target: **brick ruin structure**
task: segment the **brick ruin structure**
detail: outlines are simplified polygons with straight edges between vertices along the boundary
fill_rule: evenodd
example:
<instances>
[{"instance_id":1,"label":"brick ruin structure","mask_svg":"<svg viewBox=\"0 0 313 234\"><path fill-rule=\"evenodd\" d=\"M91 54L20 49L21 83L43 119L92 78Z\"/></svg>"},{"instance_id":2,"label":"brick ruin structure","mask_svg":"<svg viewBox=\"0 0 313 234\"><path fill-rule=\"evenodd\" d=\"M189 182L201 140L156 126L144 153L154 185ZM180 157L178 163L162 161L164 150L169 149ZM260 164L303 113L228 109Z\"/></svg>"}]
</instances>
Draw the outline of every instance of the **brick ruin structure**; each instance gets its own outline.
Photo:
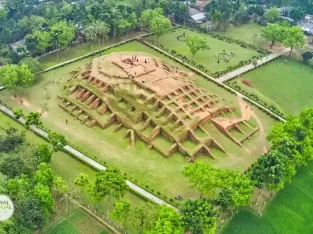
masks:
<instances>
[{"instance_id":1,"label":"brick ruin structure","mask_svg":"<svg viewBox=\"0 0 313 234\"><path fill-rule=\"evenodd\" d=\"M210 135L210 128L217 128L236 144L242 147L242 143L258 130L250 125L247 120L235 115L233 107L227 105L215 95L197 86L188 78L188 74L176 68L145 53L138 53L134 55L127 53L114 53L109 55L95 58L84 67L71 72L72 76L67 85L63 94L58 96L60 100L59 106L80 121L90 127L98 126L104 129L112 125L116 126L114 131L118 131L122 128L127 128L127 132L125 137L129 137L131 145L135 144L136 140L140 139L148 144L148 149L154 148L165 157L169 157L176 152L180 152L193 161L198 155L206 155L213 158L212 147L224 152L224 147ZM242 139L236 139L230 131L235 130L242 133ZM242 124L246 126L244 131L240 128Z\"/></svg>"}]
</instances>

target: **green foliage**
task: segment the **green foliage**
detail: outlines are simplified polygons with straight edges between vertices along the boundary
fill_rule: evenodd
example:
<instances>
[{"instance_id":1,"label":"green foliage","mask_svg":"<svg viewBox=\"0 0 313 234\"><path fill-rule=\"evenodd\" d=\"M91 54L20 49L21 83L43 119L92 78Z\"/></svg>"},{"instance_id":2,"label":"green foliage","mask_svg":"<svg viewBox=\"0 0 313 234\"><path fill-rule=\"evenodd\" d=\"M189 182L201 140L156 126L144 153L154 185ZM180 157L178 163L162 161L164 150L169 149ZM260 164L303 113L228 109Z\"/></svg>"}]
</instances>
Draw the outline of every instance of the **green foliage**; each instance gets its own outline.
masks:
<instances>
[{"instance_id":1,"label":"green foliage","mask_svg":"<svg viewBox=\"0 0 313 234\"><path fill-rule=\"evenodd\" d=\"M307 62L313 58L313 52L311 51L307 51L301 54L304 62L307 63L309 63Z\"/></svg>"},{"instance_id":2,"label":"green foliage","mask_svg":"<svg viewBox=\"0 0 313 234\"><path fill-rule=\"evenodd\" d=\"M13 111L14 117L17 119L19 119L24 116L23 110L19 108L14 108Z\"/></svg>"},{"instance_id":3,"label":"green foliage","mask_svg":"<svg viewBox=\"0 0 313 234\"><path fill-rule=\"evenodd\" d=\"M157 219L152 229L145 233L150 234L161 234L159 233L166 234L184 234L184 228L183 230L181 219L179 215L176 211L171 208L166 206L162 206L159 210L158 214Z\"/></svg>"},{"instance_id":4,"label":"green foliage","mask_svg":"<svg viewBox=\"0 0 313 234\"><path fill-rule=\"evenodd\" d=\"M94 202L99 202L106 197L111 198L119 199L124 196L126 192L128 189L125 178L121 173L119 169L115 168L109 168L105 171L101 171L96 174L96 178L95 182L91 185L90 189L90 193Z\"/></svg>"},{"instance_id":5,"label":"green foliage","mask_svg":"<svg viewBox=\"0 0 313 234\"><path fill-rule=\"evenodd\" d=\"M68 47L75 37L75 27L74 25L70 25L65 21L60 21L51 26L50 30L51 32L52 37L53 37L57 44L59 46L62 48L68 48Z\"/></svg>"},{"instance_id":6,"label":"green foliage","mask_svg":"<svg viewBox=\"0 0 313 234\"><path fill-rule=\"evenodd\" d=\"M17 203L16 208L15 216L18 222L22 224L24 226L35 231L43 227L46 222L46 216L44 211L41 205L40 200L30 197L28 197L22 200L21 200Z\"/></svg>"},{"instance_id":7,"label":"green foliage","mask_svg":"<svg viewBox=\"0 0 313 234\"><path fill-rule=\"evenodd\" d=\"M34 74L40 71L41 69L42 71L42 67L38 59L30 57L25 57L27 58L23 58L19 63L20 65L25 64L26 64L32 73Z\"/></svg>"},{"instance_id":8,"label":"green foliage","mask_svg":"<svg viewBox=\"0 0 313 234\"><path fill-rule=\"evenodd\" d=\"M292 8L290 11L290 17L296 21L298 21L304 18L305 14L306 14L306 10L300 7L295 7L297 8Z\"/></svg>"},{"instance_id":9,"label":"green foliage","mask_svg":"<svg viewBox=\"0 0 313 234\"><path fill-rule=\"evenodd\" d=\"M35 155L38 161L38 164L43 162L48 163L50 163L51 162L52 154L53 153L50 148L48 144L41 144L36 147L36 151Z\"/></svg>"},{"instance_id":10,"label":"green foliage","mask_svg":"<svg viewBox=\"0 0 313 234\"><path fill-rule=\"evenodd\" d=\"M48 141L53 151L56 152L63 150L64 146L66 146L67 142L64 136L60 134L58 134L54 132L50 133L49 133L48 137Z\"/></svg>"},{"instance_id":11,"label":"green foliage","mask_svg":"<svg viewBox=\"0 0 313 234\"><path fill-rule=\"evenodd\" d=\"M172 25L169 19L163 16L155 16L150 23L150 32L156 35L158 40L160 36L165 34L171 31L172 29Z\"/></svg>"},{"instance_id":12,"label":"green foliage","mask_svg":"<svg viewBox=\"0 0 313 234\"><path fill-rule=\"evenodd\" d=\"M19 66L17 65L13 65L9 64L0 68L0 85L5 86L8 90L12 90L16 91L17 88L20 87L26 88L31 86L34 81L34 76L33 74L26 64L23 64Z\"/></svg>"},{"instance_id":13,"label":"green foliage","mask_svg":"<svg viewBox=\"0 0 313 234\"><path fill-rule=\"evenodd\" d=\"M12 178L8 180L6 184L6 188L10 196L15 198L16 199L22 199L26 198L29 194L29 191L32 185L30 180L26 175L20 174L20 176L18 177Z\"/></svg>"},{"instance_id":14,"label":"green foliage","mask_svg":"<svg viewBox=\"0 0 313 234\"><path fill-rule=\"evenodd\" d=\"M31 15L30 17L26 16L21 19L18 21L16 26L18 29L26 34L30 33L34 30L41 30L46 22L46 21L43 17L35 15Z\"/></svg>"},{"instance_id":15,"label":"green foliage","mask_svg":"<svg viewBox=\"0 0 313 234\"><path fill-rule=\"evenodd\" d=\"M267 21L271 23L276 23L274 22L278 21L279 17L280 17L280 13L277 7L274 7L270 8L270 9L266 11L265 16Z\"/></svg>"},{"instance_id":16,"label":"green foliage","mask_svg":"<svg viewBox=\"0 0 313 234\"><path fill-rule=\"evenodd\" d=\"M277 40L277 42L281 42L285 39L286 35L286 27L282 26L278 24L270 24L263 28L262 29L262 37L263 37L267 40L272 42L270 48L272 48L272 47Z\"/></svg>"},{"instance_id":17,"label":"green foliage","mask_svg":"<svg viewBox=\"0 0 313 234\"><path fill-rule=\"evenodd\" d=\"M131 209L131 202L128 200L120 200L116 201L114 205L114 209L111 214L111 218L119 223L123 225L125 225L129 217L129 216Z\"/></svg>"},{"instance_id":18,"label":"green foliage","mask_svg":"<svg viewBox=\"0 0 313 234\"><path fill-rule=\"evenodd\" d=\"M84 173L80 173L74 181L74 184L79 187L81 191L84 191L88 185L89 183L89 179L88 175L87 175Z\"/></svg>"},{"instance_id":19,"label":"green foliage","mask_svg":"<svg viewBox=\"0 0 313 234\"><path fill-rule=\"evenodd\" d=\"M25 118L25 125L26 129L29 129L30 125L31 126L39 127L42 126L42 122L40 118L40 114L37 112L30 112Z\"/></svg>"},{"instance_id":20,"label":"green foliage","mask_svg":"<svg viewBox=\"0 0 313 234\"><path fill-rule=\"evenodd\" d=\"M184 39L191 52L193 56L192 55L192 60L197 52L201 50L208 49L209 49L208 43L206 39L202 37L198 34L196 34L194 35L185 37L185 39Z\"/></svg>"},{"instance_id":21,"label":"green foliage","mask_svg":"<svg viewBox=\"0 0 313 234\"><path fill-rule=\"evenodd\" d=\"M28 50L34 53L35 52L44 53L47 48L51 46L51 43L53 38L49 32L43 31L39 31L37 30L32 33L33 34L28 34L25 39L25 44Z\"/></svg>"},{"instance_id":22,"label":"green foliage","mask_svg":"<svg viewBox=\"0 0 313 234\"><path fill-rule=\"evenodd\" d=\"M0 152L2 152L7 153L12 151L17 147L24 143L25 139L25 133L23 132L19 132L17 129L13 128L8 128L10 129L6 130L6 135L4 136L1 135L0 138Z\"/></svg>"},{"instance_id":23,"label":"green foliage","mask_svg":"<svg viewBox=\"0 0 313 234\"><path fill-rule=\"evenodd\" d=\"M131 233L144 233L152 228L156 221L158 217L159 207L156 205L149 202L143 202L131 208L128 218L127 223L128 228Z\"/></svg>"},{"instance_id":24,"label":"green foliage","mask_svg":"<svg viewBox=\"0 0 313 234\"><path fill-rule=\"evenodd\" d=\"M22 173L27 174L31 173L30 172L29 168L26 167L23 161L20 156L16 155L14 155L12 156L6 157L4 160L0 165L0 169L1 173L5 175L9 178L13 178L21 174Z\"/></svg>"},{"instance_id":25,"label":"green foliage","mask_svg":"<svg viewBox=\"0 0 313 234\"><path fill-rule=\"evenodd\" d=\"M158 8L154 9L148 9L141 12L140 22L143 27L150 28L150 26L154 18L158 17L163 15L163 9L161 8Z\"/></svg>"},{"instance_id":26,"label":"green foliage","mask_svg":"<svg viewBox=\"0 0 313 234\"><path fill-rule=\"evenodd\" d=\"M43 162L39 164L37 170L34 174L34 180L38 183L49 187L50 188L52 187L55 176L55 174L52 169L51 165Z\"/></svg>"},{"instance_id":27,"label":"green foliage","mask_svg":"<svg viewBox=\"0 0 313 234\"><path fill-rule=\"evenodd\" d=\"M39 183L35 185L32 192L34 197L39 200L46 213L47 214L53 211L54 211L54 199L53 199L51 191L49 187L45 185Z\"/></svg>"},{"instance_id":28,"label":"green foliage","mask_svg":"<svg viewBox=\"0 0 313 234\"><path fill-rule=\"evenodd\" d=\"M191 200L187 199L184 203L181 209L180 208L180 212L182 219L182 224L185 229L191 231L191 233L203 233L212 234L215 232L216 226L216 220L215 216L216 214L214 211L213 206L209 201L205 199Z\"/></svg>"},{"instance_id":29,"label":"green foliage","mask_svg":"<svg viewBox=\"0 0 313 234\"><path fill-rule=\"evenodd\" d=\"M56 194L60 196L64 194L68 191L68 186L62 177L58 176L55 176L54 180L53 181L53 191L57 193Z\"/></svg>"},{"instance_id":30,"label":"green foliage","mask_svg":"<svg viewBox=\"0 0 313 234\"><path fill-rule=\"evenodd\" d=\"M301 28L297 26L293 26L291 27L286 29L286 36L283 41L284 46L289 47L291 48L290 55L291 55L293 49L296 48L300 48L304 46L305 42L305 38L303 32Z\"/></svg>"}]
</instances>

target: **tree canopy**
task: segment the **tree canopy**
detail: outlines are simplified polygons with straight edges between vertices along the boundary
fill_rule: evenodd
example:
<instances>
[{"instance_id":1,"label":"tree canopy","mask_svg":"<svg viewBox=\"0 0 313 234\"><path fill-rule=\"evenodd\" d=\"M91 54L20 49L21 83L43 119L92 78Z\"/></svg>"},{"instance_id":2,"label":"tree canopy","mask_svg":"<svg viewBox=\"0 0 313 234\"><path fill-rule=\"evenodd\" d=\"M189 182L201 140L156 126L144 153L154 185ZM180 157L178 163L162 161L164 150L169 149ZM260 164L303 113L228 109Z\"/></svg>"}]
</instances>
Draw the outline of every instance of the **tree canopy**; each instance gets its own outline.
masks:
<instances>
[{"instance_id":1,"label":"tree canopy","mask_svg":"<svg viewBox=\"0 0 313 234\"><path fill-rule=\"evenodd\" d=\"M196 53L200 51L200 50L209 49L209 46L207 40L199 35L200 34L195 34L193 35L184 37L186 38L184 39L192 54L192 61Z\"/></svg>"}]
</instances>

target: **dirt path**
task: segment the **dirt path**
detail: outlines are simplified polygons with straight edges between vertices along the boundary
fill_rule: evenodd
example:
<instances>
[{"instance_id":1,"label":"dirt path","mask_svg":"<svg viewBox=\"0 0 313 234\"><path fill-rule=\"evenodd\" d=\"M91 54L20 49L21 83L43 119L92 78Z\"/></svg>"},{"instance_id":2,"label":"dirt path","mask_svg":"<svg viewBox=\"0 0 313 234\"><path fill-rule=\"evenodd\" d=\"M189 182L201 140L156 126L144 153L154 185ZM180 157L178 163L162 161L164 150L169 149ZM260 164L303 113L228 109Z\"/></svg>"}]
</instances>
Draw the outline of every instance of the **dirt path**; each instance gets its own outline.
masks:
<instances>
[{"instance_id":1,"label":"dirt path","mask_svg":"<svg viewBox=\"0 0 313 234\"><path fill-rule=\"evenodd\" d=\"M259 129L261 136L261 138L265 138L265 131L262 123L258 117L252 109L251 106L249 106L247 102L245 102L243 98L238 96L238 100L240 108L242 114L242 118L246 120L250 119L251 115L256 120L258 127L259 125ZM265 145L264 147L264 152L265 154L268 150Z\"/></svg>"}]
</instances>

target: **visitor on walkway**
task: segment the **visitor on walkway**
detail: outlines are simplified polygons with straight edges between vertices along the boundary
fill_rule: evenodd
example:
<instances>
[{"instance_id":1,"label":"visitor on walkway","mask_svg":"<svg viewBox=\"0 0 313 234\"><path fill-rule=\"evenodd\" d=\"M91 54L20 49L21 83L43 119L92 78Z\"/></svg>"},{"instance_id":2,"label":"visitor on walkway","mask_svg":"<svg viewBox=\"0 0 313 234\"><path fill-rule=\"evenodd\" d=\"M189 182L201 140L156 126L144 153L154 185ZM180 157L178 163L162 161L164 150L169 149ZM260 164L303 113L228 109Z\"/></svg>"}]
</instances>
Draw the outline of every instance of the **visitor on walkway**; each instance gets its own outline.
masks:
<instances>
[{"instance_id":1,"label":"visitor on walkway","mask_svg":"<svg viewBox=\"0 0 313 234\"><path fill-rule=\"evenodd\" d=\"M143 78L142 81L142 83L145 83L145 78Z\"/></svg>"},{"instance_id":2,"label":"visitor on walkway","mask_svg":"<svg viewBox=\"0 0 313 234\"><path fill-rule=\"evenodd\" d=\"M66 118L66 124L68 124L68 120Z\"/></svg>"}]
</instances>

